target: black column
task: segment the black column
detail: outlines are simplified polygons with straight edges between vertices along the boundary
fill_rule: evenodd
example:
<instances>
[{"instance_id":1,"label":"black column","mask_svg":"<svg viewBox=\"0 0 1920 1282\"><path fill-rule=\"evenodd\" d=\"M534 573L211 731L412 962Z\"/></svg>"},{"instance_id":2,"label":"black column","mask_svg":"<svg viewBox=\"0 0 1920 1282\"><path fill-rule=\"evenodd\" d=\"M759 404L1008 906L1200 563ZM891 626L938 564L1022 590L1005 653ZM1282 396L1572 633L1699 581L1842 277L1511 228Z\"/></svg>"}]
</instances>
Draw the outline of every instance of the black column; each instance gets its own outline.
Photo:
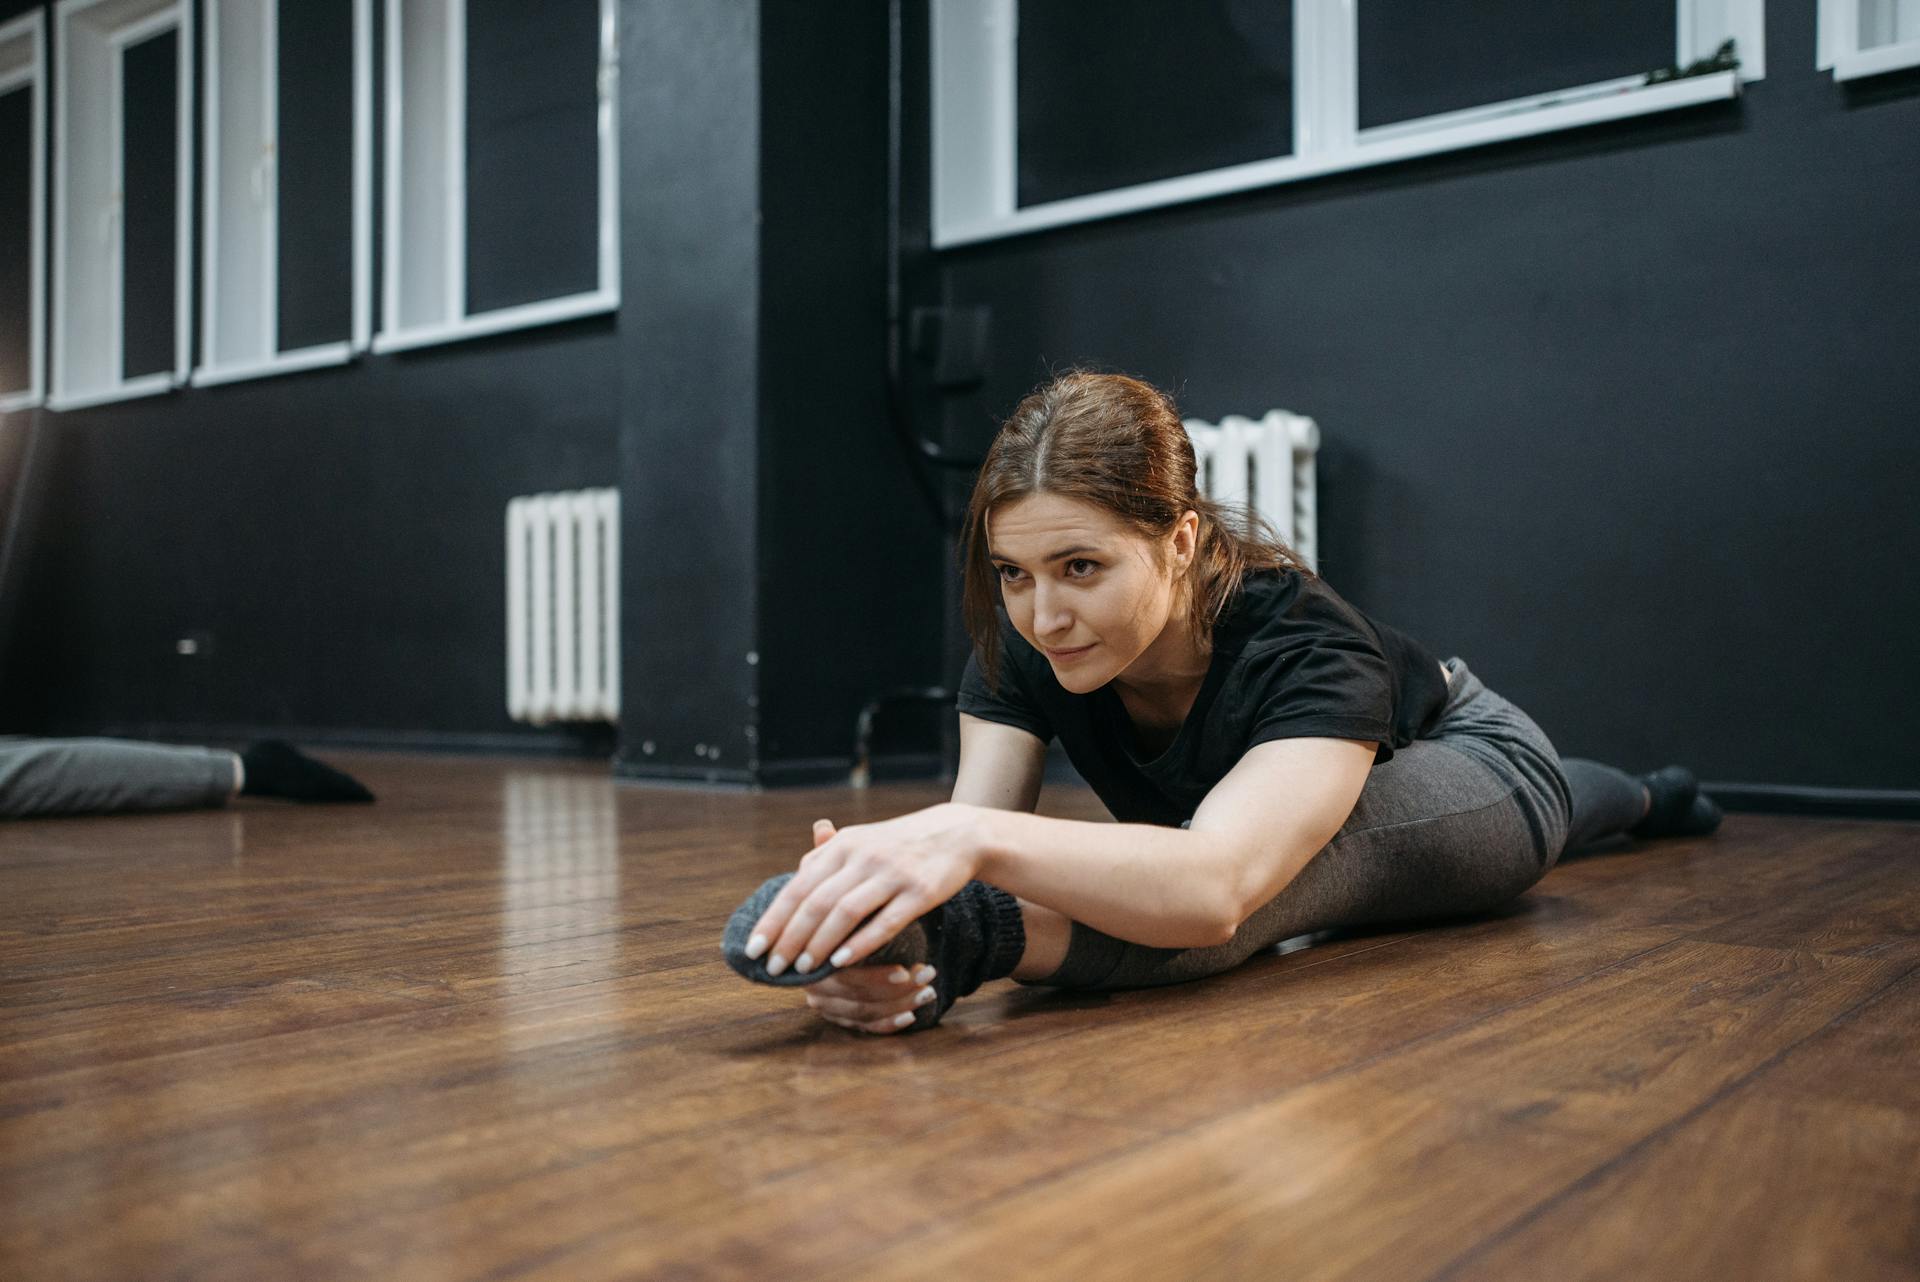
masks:
<instances>
[{"instance_id":1,"label":"black column","mask_svg":"<svg viewBox=\"0 0 1920 1282\"><path fill-rule=\"evenodd\" d=\"M759 5L750 3L687 5L678 0L622 0L620 101L622 306L619 319L621 544L622 720L617 774L749 783L757 716L759 327Z\"/></svg>"},{"instance_id":2,"label":"black column","mask_svg":"<svg viewBox=\"0 0 1920 1282\"><path fill-rule=\"evenodd\" d=\"M941 653L942 524L887 413L887 272L888 6L873 0L835 6L789 0L705 6L631 0L622 8L622 263L623 721L617 771L626 776L770 785L844 780L852 763L856 721L863 704L896 691L938 684ZM873 743L875 774L938 773L941 708L907 699L883 706Z\"/></svg>"}]
</instances>

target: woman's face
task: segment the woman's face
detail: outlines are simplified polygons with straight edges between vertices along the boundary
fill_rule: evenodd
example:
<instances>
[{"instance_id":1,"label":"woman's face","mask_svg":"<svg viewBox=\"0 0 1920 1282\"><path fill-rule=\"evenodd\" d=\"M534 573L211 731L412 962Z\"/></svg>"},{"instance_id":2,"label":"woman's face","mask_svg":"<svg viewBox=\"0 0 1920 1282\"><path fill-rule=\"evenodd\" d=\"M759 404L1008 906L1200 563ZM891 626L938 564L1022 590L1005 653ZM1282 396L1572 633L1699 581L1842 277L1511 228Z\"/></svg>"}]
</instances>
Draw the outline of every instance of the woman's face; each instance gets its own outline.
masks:
<instances>
[{"instance_id":1,"label":"woman's face","mask_svg":"<svg viewBox=\"0 0 1920 1282\"><path fill-rule=\"evenodd\" d=\"M988 513L988 555L998 577L1007 614L1021 636L1047 657L1061 686L1073 693L1087 693L1122 675L1143 684L1181 679L1191 674L1192 658L1184 628L1167 626L1182 605L1178 584L1193 556L1198 515L1189 511L1164 542L1166 565L1156 563L1153 544L1104 509L1080 500L1040 492Z\"/></svg>"}]
</instances>

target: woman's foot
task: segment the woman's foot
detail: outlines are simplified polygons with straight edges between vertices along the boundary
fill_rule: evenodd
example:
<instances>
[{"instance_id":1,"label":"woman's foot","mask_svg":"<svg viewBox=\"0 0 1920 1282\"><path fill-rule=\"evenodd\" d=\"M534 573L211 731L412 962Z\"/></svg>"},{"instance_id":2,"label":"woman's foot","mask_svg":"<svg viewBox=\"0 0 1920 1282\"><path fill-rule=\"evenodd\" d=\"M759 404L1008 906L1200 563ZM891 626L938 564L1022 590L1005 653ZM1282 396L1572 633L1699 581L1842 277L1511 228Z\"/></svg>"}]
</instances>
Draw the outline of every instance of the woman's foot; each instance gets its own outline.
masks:
<instances>
[{"instance_id":1,"label":"woman's foot","mask_svg":"<svg viewBox=\"0 0 1920 1282\"><path fill-rule=\"evenodd\" d=\"M910 1027L923 1028L934 1026L958 998L972 992L985 981L1011 974L1024 949L1024 929L1015 897L979 881L970 881L958 894L910 924L885 945L845 972L866 972L851 983L868 984L881 967L900 966L912 972L935 971L929 982L936 996L914 1008ZM771 957L748 958L747 947L753 928L794 874L786 872L768 880L733 913L723 936L722 953L730 968L753 982L781 986L808 986L841 972L827 961L802 973L789 969L772 976L767 967Z\"/></svg>"},{"instance_id":2,"label":"woman's foot","mask_svg":"<svg viewBox=\"0 0 1920 1282\"><path fill-rule=\"evenodd\" d=\"M1723 817L1721 809L1709 798L1698 792L1698 781L1690 770L1678 765L1669 765L1639 777L1649 796L1648 810L1640 822L1628 830L1632 836L1641 839L1685 835L1704 835L1717 829Z\"/></svg>"}]
</instances>

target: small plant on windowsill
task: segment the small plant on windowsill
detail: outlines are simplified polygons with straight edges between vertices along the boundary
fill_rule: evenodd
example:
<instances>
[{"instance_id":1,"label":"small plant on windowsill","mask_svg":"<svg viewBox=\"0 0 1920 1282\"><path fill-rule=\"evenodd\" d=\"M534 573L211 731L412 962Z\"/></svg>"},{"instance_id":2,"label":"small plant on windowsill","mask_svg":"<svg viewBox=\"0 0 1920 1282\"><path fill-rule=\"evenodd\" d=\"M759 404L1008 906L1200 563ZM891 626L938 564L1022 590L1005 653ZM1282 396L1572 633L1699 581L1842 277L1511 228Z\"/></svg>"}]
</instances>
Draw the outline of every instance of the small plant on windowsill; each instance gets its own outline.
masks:
<instances>
[{"instance_id":1,"label":"small plant on windowsill","mask_svg":"<svg viewBox=\"0 0 1920 1282\"><path fill-rule=\"evenodd\" d=\"M1645 83L1649 85L1735 70L1741 65L1736 52L1736 40L1730 37L1719 46L1713 55L1695 61L1684 68L1674 65L1648 72Z\"/></svg>"}]
</instances>

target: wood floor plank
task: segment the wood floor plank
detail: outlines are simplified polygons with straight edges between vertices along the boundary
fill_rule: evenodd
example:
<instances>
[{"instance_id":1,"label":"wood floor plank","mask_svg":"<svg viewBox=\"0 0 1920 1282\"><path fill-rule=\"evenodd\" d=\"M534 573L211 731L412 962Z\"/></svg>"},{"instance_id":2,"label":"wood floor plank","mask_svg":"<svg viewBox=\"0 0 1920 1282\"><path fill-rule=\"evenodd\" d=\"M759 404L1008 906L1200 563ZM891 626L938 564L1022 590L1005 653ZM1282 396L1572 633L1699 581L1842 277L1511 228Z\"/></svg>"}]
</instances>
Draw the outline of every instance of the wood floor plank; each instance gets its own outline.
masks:
<instances>
[{"instance_id":1,"label":"wood floor plank","mask_svg":"<svg viewBox=\"0 0 1920 1282\"><path fill-rule=\"evenodd\" d=\"M1733 816L1712 839L1650 843L1563 865L1510 909L1473 921L1347 933L1192 984L1105 995L990 984L926 1034L854 1035L814 1018L799 992L744 984L719 962L719 932L740 898L803 855L814 817L860 823L942 800L939 783L747 793L613 785L601 765L366 756L340 759L381 796L375 807L326 809L247 803L226 812L8 824L0 829L0 1279L411 1278L416 1279L846 1277L1423 1277L1461 1261L1461 1276L1577 1276L1554 1243L1677 1277L1706 1258L1678 1240L1635 1254L1609 1198L1667 1218L1692 1184L1732 1203L1724 1257L1799 1261L1805 1276L1885 1276L1920 1220L1895 1194L1911 1174L1920 1036L1911 979L1920 891L1914 825ZM1818 1177L1797 1218L1742 1201L1736 1169L1767 1190ZM1043 813L1104 818L1086 790L1048 788Z\"/></svg>"},{"instance_id":2,"label":"wood floor plank","mask_svg":"<svg viewBox=\"0 0 1920 1282\"><path fill-rule=\"evenodd\" d=\"M1891 963L1679 941L1479 1022L1213 1122L996 1204L968 1226L951 1226L860 1263L863 1278L901 1278L991 1270L1001 1243L1021 1241L1035 1264L1002 1276L1097 1276L1123 1265L1131 1279L1173 1279L1290 1266L1312 1279L1420 1278L1518 1220L1546 1199L1891 981L1900 973ZM1445 1215L1422 1214L1437 1189L1445 1189ZM1094 1236L1075 1231L1095 1219L1105 1228Z\"/></svg>"},{"instance_id":3,"label":"wood floor plank","mask_svg":"<svg viewBox=\"0 0 1920 1282\"><path fill-rule=\"evenodd\" d=\"M1920 971L1863 1002L1703 1109L1579 1182L1517 1228L1456 1261L1443 1276L1450 1278L1525 1277L1546 1252L1565 1263L1556 1275L1575 1282L1626 1277L1676 1277L1733 1282L1842 1278L1869 1282L1920 1279L1920 1075L1914 1072L1913 1050L1920 1041Z\"/></svg>"}]
</instances>

